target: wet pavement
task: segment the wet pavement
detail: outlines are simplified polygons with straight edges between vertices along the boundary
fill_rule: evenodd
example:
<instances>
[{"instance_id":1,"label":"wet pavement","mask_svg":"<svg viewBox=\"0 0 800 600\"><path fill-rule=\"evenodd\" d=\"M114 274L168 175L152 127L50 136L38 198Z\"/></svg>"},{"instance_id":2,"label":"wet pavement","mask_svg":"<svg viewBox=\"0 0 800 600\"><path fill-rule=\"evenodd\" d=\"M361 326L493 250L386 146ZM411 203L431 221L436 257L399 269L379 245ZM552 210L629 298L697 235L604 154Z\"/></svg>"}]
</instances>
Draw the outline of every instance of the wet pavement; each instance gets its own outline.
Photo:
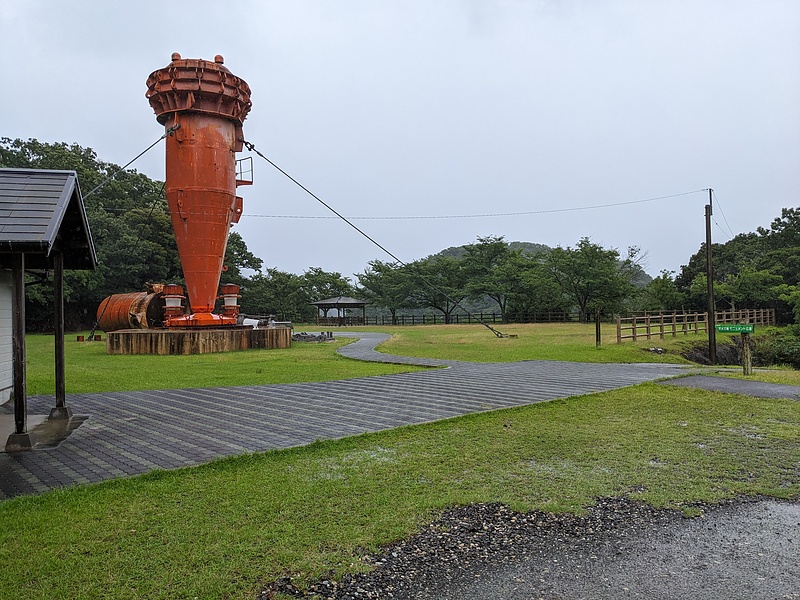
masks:
<instances>
[{"instance_id":1,"label":"wet pavement","mask_svg":"<svg viewBox=\"0 0 800 600\"><path fill-rule=\"evenodd\" d=\"M67 395L67 404L84 422L56 447L38 447L32 452L0 453L0 499L45 492L53 488L205 463L219 457L304 445L320 439L331 439L571 396L610 390L682 374L686 367L666 364L593 364L547 361L528 361L513 363L472 363L391 356L375 352L373 348L389 337L383 334L358 333L359 341L341 348L339 353L355 359L443 367L420 372L318 383L288 384ZM28 398L29 414L47 414L54 403L52 396ZM8 413L12 408L6 404L0 409Z\"/></svg>"}]
</instances>

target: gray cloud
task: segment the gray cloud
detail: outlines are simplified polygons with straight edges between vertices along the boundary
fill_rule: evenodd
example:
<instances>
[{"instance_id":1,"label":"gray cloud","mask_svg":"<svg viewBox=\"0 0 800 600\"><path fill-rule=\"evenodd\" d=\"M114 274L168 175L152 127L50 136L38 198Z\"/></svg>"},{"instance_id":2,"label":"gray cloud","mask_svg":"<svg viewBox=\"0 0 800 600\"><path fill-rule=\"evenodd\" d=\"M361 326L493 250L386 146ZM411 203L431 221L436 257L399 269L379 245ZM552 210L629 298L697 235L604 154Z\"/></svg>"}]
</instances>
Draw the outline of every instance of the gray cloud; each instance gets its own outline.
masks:
<instances>
[{"instance_id":1,"label":"gray cloud","mask_svg":"<svg viewBox=\"0 0 800 600\"><path fill-rule=\"evenodd\" d=\"M769 223L784 206L798 206L800 147L800 6L795 2L715 2L689 2L314 2L194 2L188 5L151 2L6 2L0 9L0 49L8 59L6 92L0 100L4 136L73 142L94 148L101 158L123 165L162 133L144 97L146 75L167 64L173 50L187 57L225 56L227 66L251 85L254 105L244 132L258 148L347 216L434 216L538 211L632 201L713 187L734 235ZM491 234L552 245L572 245L582 236L612 247L639 246L649 254L648 272L679 269L704 238L703 209L707 196L701 193L666 200L589 211L475 219L362 221L358 225L405 261ZM274 218L268 215L324 216L326 211L258 158L254 186L244 189L245 214L236 228L265 263L297 273L312 265L352 275L382 253L339 221ZM163 178L163 147L157 147L134 166L152 178ZM728 239L715 227L715 239ZM728 228L717 210L716 221Z\"/></svg>"}]
</instances>

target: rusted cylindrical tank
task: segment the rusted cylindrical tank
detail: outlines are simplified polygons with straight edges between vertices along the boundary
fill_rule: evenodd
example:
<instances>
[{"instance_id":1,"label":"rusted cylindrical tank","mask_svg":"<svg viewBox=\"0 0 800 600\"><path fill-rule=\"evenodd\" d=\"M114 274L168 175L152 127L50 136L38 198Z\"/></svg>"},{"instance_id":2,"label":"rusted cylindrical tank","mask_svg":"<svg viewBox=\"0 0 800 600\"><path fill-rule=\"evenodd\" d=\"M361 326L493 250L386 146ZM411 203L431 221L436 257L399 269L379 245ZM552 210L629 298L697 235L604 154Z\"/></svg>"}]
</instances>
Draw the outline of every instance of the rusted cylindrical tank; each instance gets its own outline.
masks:
<instances>
[{"instance_id":1,"label":"rusted cylindrical tank","mask_svg":"<svg viewBox=\"0 0 800 600\"><path fill-rule=\"evenodd\" d=\"M115 294L104 299L97 308L97 328L105 332L128 329L146 329L161 325L164 320L164 315L162 293L135 292L137 293L129 293Z\"/></svg>"},{"instance_id":2,"label":"rusted cylindrical tank","mask_svg":"<svg viewBox=\"0 0 800 600\"><path fill-rule=\"evenodd\" d=\"M159 121L170 132L166 146L166 193L192 314L168 319L167 326L180 327L235 325L235 318L213 314L230 226L240 216L242 200L236 196L235 153L242 150L242 124L251 107L249 85L223 66L223 58L217 55L213 62L200 59L183 59L175 52L169 65L152 73L147 80L147 97Z\"/></svg>"}]
</instances>

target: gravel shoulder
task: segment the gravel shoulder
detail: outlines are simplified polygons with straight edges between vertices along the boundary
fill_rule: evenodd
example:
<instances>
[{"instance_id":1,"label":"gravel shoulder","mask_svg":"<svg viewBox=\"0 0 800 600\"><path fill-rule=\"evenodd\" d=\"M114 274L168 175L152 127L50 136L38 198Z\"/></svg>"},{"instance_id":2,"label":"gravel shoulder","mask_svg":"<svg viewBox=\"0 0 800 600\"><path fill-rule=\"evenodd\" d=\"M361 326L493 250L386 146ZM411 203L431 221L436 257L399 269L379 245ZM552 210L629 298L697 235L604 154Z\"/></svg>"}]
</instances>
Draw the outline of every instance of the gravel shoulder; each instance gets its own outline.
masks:
<instances>
[{"instance_id":1,"label":"gravel shoulder","mask_svg":"<svg viewBox=\"0 0 800 600\"><path fill-rule=\"evenodd\" d=\"M741 498L719 505L702 507L702 515L688 519L676 510L657 510L645 504L623 498L601 499L582 516L536 512L519 514L500 504L479 504L452 509L416 534L376 555L364 555L361 560L375 567L370 573L347 577L342 581L321 580L303 595L286 578L269 586L259 598L272 598L279 591L294 597L337 599L416 599L469 600L491 598L500 600L609 599L625 598L646 599L695 598L712 599L800 599L800 499L785 501L766 498Z\"/></svg>"}]
</instances>

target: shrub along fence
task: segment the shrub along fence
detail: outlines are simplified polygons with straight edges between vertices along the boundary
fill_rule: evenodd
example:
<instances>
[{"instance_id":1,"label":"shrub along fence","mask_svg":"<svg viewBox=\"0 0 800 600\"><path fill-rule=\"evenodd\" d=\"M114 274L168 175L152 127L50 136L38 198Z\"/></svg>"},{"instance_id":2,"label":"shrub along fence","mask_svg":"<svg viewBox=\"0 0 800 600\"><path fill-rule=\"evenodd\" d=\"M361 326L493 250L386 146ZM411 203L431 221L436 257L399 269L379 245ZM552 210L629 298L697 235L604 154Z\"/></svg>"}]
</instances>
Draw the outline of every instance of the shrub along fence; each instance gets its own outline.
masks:
<instances>
[{"instance_id":1,"label":"shrub along fence","mask_svg":"<svg viewBox=\"0 0 800 600\"><path fill-rule=\"evenodd\" d=\"M656 336L663 340L666 334L675 337L679 334L697 334L707 332L707 313L663 312L658 312L617 318L617 343L627 340L650 339ZM745 323L757 325L775 325L775 309L743 309L742 310L720 311L715 312L715 320L716 324L737 323Z\"/></svg>"}]
</instances>

